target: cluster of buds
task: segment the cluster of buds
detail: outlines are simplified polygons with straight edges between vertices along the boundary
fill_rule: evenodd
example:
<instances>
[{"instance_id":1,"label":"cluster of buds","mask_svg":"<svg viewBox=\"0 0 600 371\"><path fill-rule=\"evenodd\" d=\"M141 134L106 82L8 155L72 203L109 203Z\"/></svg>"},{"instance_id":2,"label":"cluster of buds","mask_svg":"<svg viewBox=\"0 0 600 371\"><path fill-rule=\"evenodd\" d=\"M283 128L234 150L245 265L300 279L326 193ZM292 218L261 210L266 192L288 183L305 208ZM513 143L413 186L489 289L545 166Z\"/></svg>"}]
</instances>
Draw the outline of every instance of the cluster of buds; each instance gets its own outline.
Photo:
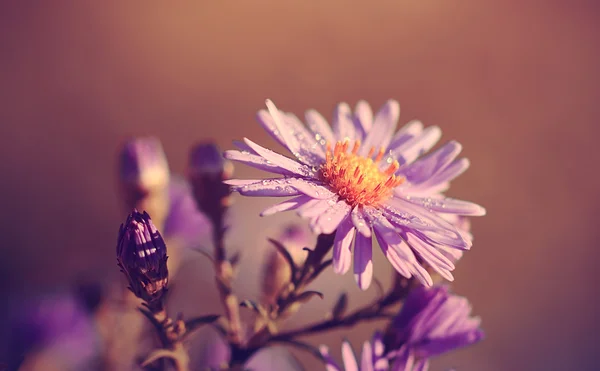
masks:
<instances>
[{"instance_id":1,"label":"cluster of buds","mask_svg":"<svg viewBox=\"0 0 600 371\"><path fill-rule=\"evenodd\" d=\"M151 311L161 311L163 307L163 297L167 289L168 278L167 259L167 250L166 245L161 235L146 212L142 213L135 210L128 216L125 224L121 225L117 246L117 258L119 266L128 279L130 289L138 298L142 299Z\"/></svg>"}]
</instances>

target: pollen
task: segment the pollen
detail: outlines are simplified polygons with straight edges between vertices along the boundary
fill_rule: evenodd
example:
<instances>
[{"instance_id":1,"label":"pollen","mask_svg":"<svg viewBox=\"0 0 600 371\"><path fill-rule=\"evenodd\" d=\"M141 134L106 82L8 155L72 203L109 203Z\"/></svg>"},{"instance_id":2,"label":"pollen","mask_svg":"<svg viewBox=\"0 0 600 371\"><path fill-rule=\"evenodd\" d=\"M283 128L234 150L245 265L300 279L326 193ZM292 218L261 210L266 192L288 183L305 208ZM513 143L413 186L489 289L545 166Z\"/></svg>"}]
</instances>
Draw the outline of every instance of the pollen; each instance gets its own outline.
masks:
<instances>
[{"instance_id":1,"label":"pollen","mask_svg":"<svg viewBox=\"0 0 600 371\"><path fill-rule=\"evenodd\" d=\"M320 177L335 192L349 204L353 206L375 205L391 196L394 188L403 182L405 178L394 175L399 167L398 161L392 161L387 169L380 165L385 153L383 148L376 152L375 148L370 149L368 156L361 156L357 154L361 144L360 141L356 141L349 152L350 141L347 139L343 141L338 141L332 151L331 146L327 144L326 161L320 168Z\"/></svg>"}]
</instances>

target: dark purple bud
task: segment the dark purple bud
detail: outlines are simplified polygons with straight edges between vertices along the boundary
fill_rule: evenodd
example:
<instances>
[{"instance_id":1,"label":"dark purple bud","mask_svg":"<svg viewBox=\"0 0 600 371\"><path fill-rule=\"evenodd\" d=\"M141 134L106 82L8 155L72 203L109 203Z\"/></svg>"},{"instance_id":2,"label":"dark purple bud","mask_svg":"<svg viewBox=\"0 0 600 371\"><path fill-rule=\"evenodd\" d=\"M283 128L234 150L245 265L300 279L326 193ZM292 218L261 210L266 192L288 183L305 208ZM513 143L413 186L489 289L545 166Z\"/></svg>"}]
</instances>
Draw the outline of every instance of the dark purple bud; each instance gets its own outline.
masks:
<instances>
[{"instance_id":1,"label":"dark purple bud","mask_svg":"<svg viewBox=\"0 0 600 371\"><path fill-rule=\"evenodd\" d=\"M128 217L125 224L121 225L117 247L117 259L119 265L128 279L132 292L151 306L160 307L160 303L167 286L168 280L167 257L166 245L160 233L154 225L146 212L142 213L135 210Z\"/></svg>"}]
</instances>

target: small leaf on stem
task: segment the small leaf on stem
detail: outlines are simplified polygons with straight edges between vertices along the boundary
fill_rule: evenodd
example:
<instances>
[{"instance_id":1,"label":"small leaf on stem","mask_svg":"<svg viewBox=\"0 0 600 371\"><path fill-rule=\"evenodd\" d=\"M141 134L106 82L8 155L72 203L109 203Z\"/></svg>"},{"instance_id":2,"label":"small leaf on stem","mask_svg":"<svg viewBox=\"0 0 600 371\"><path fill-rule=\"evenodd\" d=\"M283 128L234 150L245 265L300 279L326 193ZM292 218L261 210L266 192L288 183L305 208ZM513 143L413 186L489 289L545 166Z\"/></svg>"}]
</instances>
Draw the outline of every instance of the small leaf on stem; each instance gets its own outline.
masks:
<instances>
[{"instance_id":1,"label":"small leaf on stem","mask_svg":"<svg viewBox=\"0 0 600 371\"><path fill-rule=\"evenodd\" d=\"M305 303L307 302L311 299L316 296L320 297L323 300L324 296L321 292L315 291L305 291L297 296L295 300L297 302Z\"/></svg>"},{"instance_id":2,"label":"small leaf on stem","mask_svg":"<svg viewBox=\"0 0 600 371\"><path fill-rule=\"evenodd\" d=\"M278 251L284 258L290 267L291 275L292 280L295 280L297 268L294 262L293 258L289 252L280 242L273 239L268 239L275 247Z\"/></svg>"},{"instance_id":3,"label":"small leaf on stem","mask_svg":"<svg viewBox=\"0 0 600 371\"><path fill-rule=\"evenodd\" d=\"M347 293L342 293L339 297L337 301L332 310L332 317L337 320L338 319L342 318L344 314L346 311L348 304L348 298Z\"/></svg>"}]
</instances>

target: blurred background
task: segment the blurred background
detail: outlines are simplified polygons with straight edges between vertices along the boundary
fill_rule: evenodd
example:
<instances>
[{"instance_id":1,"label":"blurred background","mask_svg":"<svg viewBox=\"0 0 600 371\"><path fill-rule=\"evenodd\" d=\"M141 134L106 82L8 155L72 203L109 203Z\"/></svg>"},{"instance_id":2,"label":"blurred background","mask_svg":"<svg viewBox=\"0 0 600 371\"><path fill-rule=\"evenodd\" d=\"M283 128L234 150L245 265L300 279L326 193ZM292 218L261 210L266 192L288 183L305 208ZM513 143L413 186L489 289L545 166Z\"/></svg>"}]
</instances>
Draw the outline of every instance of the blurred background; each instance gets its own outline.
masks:
<instances>
[{"instance_id":1,"label":"blurred background","mask_svg":"<svg viewBox=\"0 0 600 371\"><path fill-rule=\"evenodd\" d=\"M472 168L454 182L449 195L485 205L489 215L473 220L474 246L457 267L454 291L471 299L475 314L482 316L486 341L436 360L432 369L489 370L597 370L600 323L596 279L600 179L597 147L600 86L600 10L594 1L373 1L238 1L165 2L3 2L0 6L0 211L3 238L0 277L3 302L63 289L77 279L100 280L105 286L119 278L114 252L118 228L126 215L117 193L116 155L124 137L152 134L160 137L174 173L184 172L190 145L212 137L223 149L232 148L231 141L246 136L266 146L275 144L253 119L269 97L282 109L301 116L306 109L315 108L330 118L336 103L366 100L377 110L389 97L401 102L401 124L417 118L427 125L440 125L444 133L442 141L456 139L464 145L464 155L470 158ZM256 273L267 247L264 239L288 221L299 221L293 213L262 219L257 214L273 200L237 198L231 215L236 224L229 239L231 247L242 251L243 264L236 287L242 298L257 297L259 285ZM172 307L192 316L220 310L209 264L201 257L191 256L175 280ZM374 291L358 292L351 274L339 278L330 273L314 284L326 294L325 301L312 303L289 321L288 328L319 318L342 288L350 294L352 307L374 297ZM339 358L339 341L346 336L358 347L381 324L373 323L351 331L341 331L310 339L315 343L328 343ZM380 256L375 263L378 278L387 283L390 270ZM309 370L321 367L310 355L296 353ZM235 173L241 177L261 176L255 171L238 164ZM4 336L0 361L10 340Z\"/></svg>"}]
</instances>

